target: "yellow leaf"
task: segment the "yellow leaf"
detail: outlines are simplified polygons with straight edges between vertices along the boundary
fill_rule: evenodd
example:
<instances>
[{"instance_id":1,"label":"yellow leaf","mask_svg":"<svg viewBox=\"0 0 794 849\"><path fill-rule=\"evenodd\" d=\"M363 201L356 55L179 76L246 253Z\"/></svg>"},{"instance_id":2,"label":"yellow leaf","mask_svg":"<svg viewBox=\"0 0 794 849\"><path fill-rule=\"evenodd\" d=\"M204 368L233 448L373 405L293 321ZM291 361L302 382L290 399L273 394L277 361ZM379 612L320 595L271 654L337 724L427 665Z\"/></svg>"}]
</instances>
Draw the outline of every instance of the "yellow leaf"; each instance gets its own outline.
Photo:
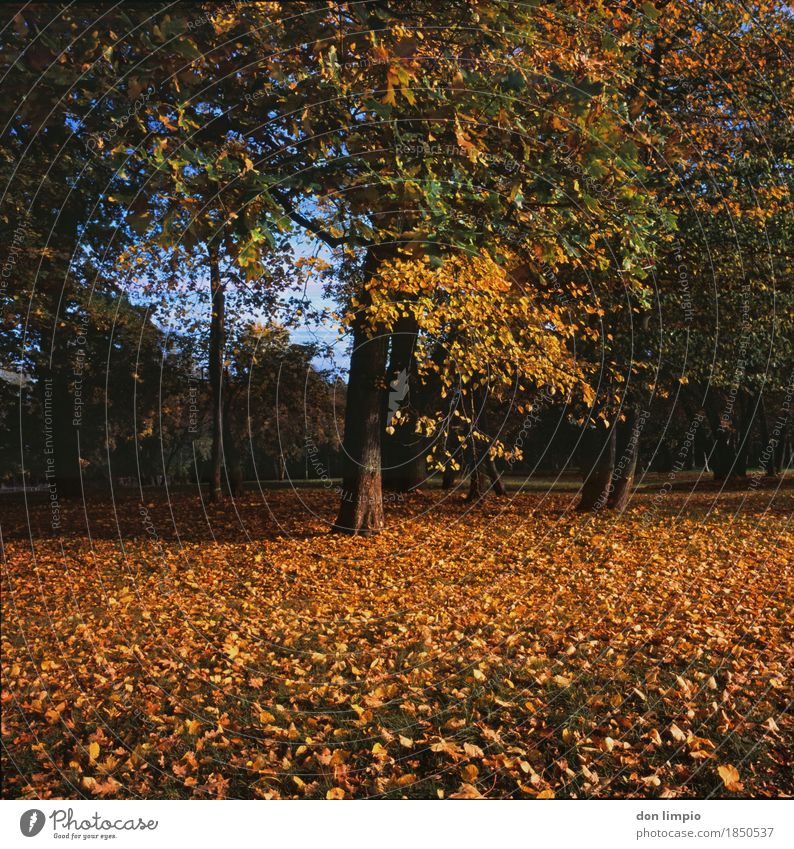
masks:
<instances>
[{"instance_id":1,"label":"yellow leaf","mask_svg":"<svg viewBox=\"0 0 794 849\"><path fill-rule=\"evenodd\" d=\"M478 774L478 770L476 766L472 764L466 764L462 769L463 775L467 782L473 782L477 778Z\"/></svg>"},{"instance_id":2,"label":"yellow leaf","mask_svg":"<svg viewBox=\"0 0 794 849\"><path fill-rule=\"evenodd\" d=\"M717 771L724 784L727 789L732 790L737 789L737 785L739 784L740 776L738 770L733 765L727 764L718 767Z\"/></svg>"},{"instance_id":3,"label":"yellow leaf","mask_svg":"<svg viewBox=\"0 0 794 849\"><path fill-rule=\"evenodd\" d=\"M98 759L100 752L100 748L99 743L93 742L88 745L88 752L89 756L92 761L96 761Z\"/></svg>"},{"instance_id":4,"label":"yellow leaf","mask_svg":"<svg viewBox=\"0 0 794 849\"><path fill-rule=\"evenodd\" d=\"M343 789L339 787L335 787L328 790L326 794L326 799L331 800L339 800L344 799L345 793Z\"/></svg>"},{"instance_id":5,"label":"yellow leaf","mask_svg":"<svg viewBox=\"0 0 794 849\"><path fill-rule=\"evenodd\" d=\"M395 90L390 78L387 83L387 91L384 97L381 102L384 104L393 106L396 105L396 99Z\"/></svg>"},{"instance_id":6,"label":"yellow leaf","mask_svg":"<svg viewBox=\"0 0 794 849\"><path fill-rule=\"evenodd\" d=\"M686 739L686 735L674 722L670 727L670 733L674 740L680 742L684 742Z\"/></svg>"},{"instance_id":7,"label":"yellow leaf","mask_svg":"<svg viewBox=\"0 0 794 849\"><path fill-rule=\"evenodd\" d=\"M479 799L483 798L482 794L478 791L476 787L470 783L463 783L456 793L451 794L450 798L455 799Z\"/></svg>"}]
</instances>

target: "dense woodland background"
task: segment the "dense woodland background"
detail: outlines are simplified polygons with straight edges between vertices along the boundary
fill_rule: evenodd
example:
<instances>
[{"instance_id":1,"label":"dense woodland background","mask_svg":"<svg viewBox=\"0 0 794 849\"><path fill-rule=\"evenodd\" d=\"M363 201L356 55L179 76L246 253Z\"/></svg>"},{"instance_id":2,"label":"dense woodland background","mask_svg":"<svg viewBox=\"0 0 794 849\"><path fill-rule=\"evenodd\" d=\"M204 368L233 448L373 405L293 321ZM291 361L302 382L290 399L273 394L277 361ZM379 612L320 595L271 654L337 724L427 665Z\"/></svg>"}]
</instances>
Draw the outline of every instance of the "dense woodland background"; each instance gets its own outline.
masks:
<instances>
[{"instance_id":1,"label":"dense woodland background","mask_svg":"<svg viewBox=\"0 0 794 849\"><path fill-rule=\"evenodd\" d=\"M3 132L6 320L3 333L4 485L56 483L60 496L120 482L208 482L211 498L254 478L321 477L310 462L344 478L350 506L339 524L354 531L380 528L379 486L413 489L433 473L467 471L476 497L500 474L582 468L590 480L584 498L592 506L626 448L618 489L635 469L704 468L722 480L757 468L774 475L792 458L788 421L771 434L791 406L792 340L790 87L786 83L792 16L784 4L611 4L367 3L260 5L143 4L119 9L88 3L6 8L3 50L7 112ZM49 437L19 422L42 422L48 409L55 425ZM341 324L349 338L333 344L333 328ZM336 360L321 358L330 338ZM315 343L290 341L298 329ZM402 395L390 412L389 392Z\"/></svg>"}]
</instances>

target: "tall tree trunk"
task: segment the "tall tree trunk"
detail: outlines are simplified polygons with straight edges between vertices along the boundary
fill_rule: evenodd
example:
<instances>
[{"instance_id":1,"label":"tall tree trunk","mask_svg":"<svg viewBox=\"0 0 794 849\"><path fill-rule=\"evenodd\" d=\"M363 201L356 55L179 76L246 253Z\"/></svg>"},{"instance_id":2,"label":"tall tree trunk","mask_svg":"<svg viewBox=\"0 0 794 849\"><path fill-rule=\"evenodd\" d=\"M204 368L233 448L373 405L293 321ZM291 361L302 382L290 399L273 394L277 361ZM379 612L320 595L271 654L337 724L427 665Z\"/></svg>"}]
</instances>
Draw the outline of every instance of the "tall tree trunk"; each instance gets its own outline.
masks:
<instances>
[{"instance_id":1,"label":"tall tree trunk","mask_svg":"<svg viewBox=\"0 0 794 849\"><path fill-rule=\"evenodd\" d=\"M721 422L715 442L714 455L714 480L725 480L738 477L744 477L746 473L750 439L755 418L755 410L752 397L746 393L742 393L741 409L733 409L732 417Z\"/></svg>"},{"instance_id":2,"label":"tall tree trunk","mask_svg":"<svg viewBox=\"0 0 794 849\"><path fill-rule=\"evenodd\" d=\"M787 472L790 465L792 465L792 459L794 456L794 446L792 446L792 441L787 426L780 435L778 444L777 459L777 468L781 474Z\"/></svg>"},{"instance_id":3,"label":"tall tree trunk","mask_svg":"<svg viewBox=\"0 0 794 849\"><path fill-rule=\"evenodd\" d=\"M404 410L410 396L412 383L416 392L413 362L413 354L419 326L412 315L400 318L391 339L391 352L387 376L388 390L385 423L393 425L395 432L390 434L384 430L382 449L382 473L383 487L392 491L407 492L418 487L424 479L424 453L420 438L414 432L414 419L410 415L404 419L393 418L395 412Z\"/></svg>"},{"instance_id":4,"label":"tall tree trunk","mask_svg":"<svg viewBox=\"0 0 794 849\"><path fill-rule=\"evenodd\" d=\"M343 446L343 477L341 503L334 527L336 531L350 534L371 535L380 531L384 525L381 477L381 439L383 428L386 359L388 347L388 335L371 331L358 316L354 321L353 349L351 354L348 383ZM378 262L375 252L370 248L363 268L368 278L375 272Z\"/></svg>"},{"instance_id":5,"label":"tall tree trunk","mask_svg":"<svg viewBox=\"0 0 794 849\"><path fill-rule=\"evenodd\" d=\"M209 499L216 502L221 496L221 471L223 448L223 413L222 394L223 364L225 344L225 293L220 277L218 249L216 245L209 245L209 258L211 294L211 318L209 342L209 373L211 396L212 439L209 484Z\"/></svg>"},{"instance_id":6,"label":"tall tree trunk","mask_svg":"<svg viewBox=\"0 0 794 849\"><path fill-rule=\"evenodd\" d=\"M227 390L223 405L222 422L222 453L223 467L226 473L227 485L232 496L237 497L243 494L243 474L241 456L237 442L231 428L233 417L233 398L229 390L228 372L225 371Z\"/></svg>"},{"instance_id":7,"label":"tall tree trunk","mask_svg":"<svg viewBox=\"0 0 794 849\"><path fill-rule=\"evenodd\" d=\"M760 396L756 400L750 394L746 394L743 401L741 427L737 449L737 454L733 471L733 475L741 477L746 477L752 438L752 434L758 411Z\"/></svg>"},{"instance_id":8,"label":"tall tree trunk","mask_svg":"<svg viewBox=\"0 0 794 849\"><path fill-rule=\"evenodd\" d=\"M722 424L716 432L712 454L712 464L714 480L719 481L727 479L730 475L735 459L735 435L727 422Z\"/></svg>"},{"instance_id":9,"label":"tall tree trunk","mask_svg":"<svg viewBox=\"0 0 794 849\"><path fill-rule=\"evenodd\" d=\"M476 440L472 437L470 450L471 456L471 470L467 500L471 502L476 502L485 497L489 490L490 485L485 466L485 461L480 455L476 444Z\"/></svg>"},{"instance_id":10,"label":"tall tree trunk","mask_svg":"<svg viewBox=\"0 0 794 849\"><path fill-rule=\"evenodd\" d=\"M44 476L53 505L61 499L79 498L82 494L80 459L79 433L82 416L76 421L75 396L70 388L70 373L60 366L56 369L48 367L42 369L42 379L39 384L42 395L41 403L42 417L41 427L43 431L45 455Z\"/></svg>"},{"instance_id":11,"label":"tall tree trunk","mask_svg":"<svg viewBox=\"0 0 794 849\"><path fill-rule=\"evenodd\" d=\"M698 426L695 431L693 442L693 450L696 460L696 465L699 465L702 460L703 471L708 474L712 471L709 465L709 458L712 451L713 445L705 426ZM690 418L690 422L694 422L694 418ZM707 419L705 423L710 429Z\"/></svg>"},{"instance_id":12,"label":"tall tree trunk","mask_svg":"<svg viewBox=\"0 0 794 849\"><path fill-rule=\"evenodd\" d=\"M486 461L486 472L491 484L492 490L499 496L503 496L507 495L505 486L501 476L497 469L494 458L489 455Z\"/></svg>"},{"instance_id":13,"label":"tall tree trunk","mask_svg":"<svg viewBox=\"0 0 794 849\"><path fill-rule=\"evenodd\" d=\"M760 461L761 469L765 476L774 477L777 471L776 464L776 446L770 439L766 410L763 394L759 394L759 425L761 441L761 450Z\"/></svg>"},{"instance_id":14,"label":"tall tree trunk","mask_svg":"<svg viewBox=\"0 0 794 849\"><path fill-rule=\"evenodd\" d=\"M607 502L608 507L622 512L628 504L633 489L636 469L641 428L640 420L635 407L630 407L627 413L626 421L617 425L616 448L617 461L611 479L612 483Z\"/></svg>"},{"instance_id":15,"label":"tall tree trunk","mask_svg":"<svg viewBox=\"0 0 794 849\"><path fill-rule=\"evenodd\" d=\"M585 435L583 474L585 478L577 510L583 512L589 511L594 512L603 508L608 502L610 486L615 465L616 451L616 428L613 423L606 432L590 427Z\"/></svg>"},{"instance_id":16,"label":"tall tree trunk","mask_svg":"<svg viewBox=\"0 0 794 849\"><path fill-rule=\"evenodd\" d=\"M75 390L75 373L76 356L66 355L67 346L60 320L64 293L62 286L54 284L55 277L43 279L39 296L41 305L47 320L42 328L40 379L37 383L41 396L42 421L38 424L43 433L45 454L43 472L55 513L60 499L80 498L82 492L79 437L85 407L78 405ZM83 388L79 400L84 400L85 392Z\"/></svg>"},{"instance_id":17,"label":"tall tree trunk","mask_svg":"<svg viewBox=\"0 0 794 849\"><path fill-rule=\"evenodd\" d=\"M478 406L477 393L473 390L470 397L471 405L469 413L471 422L469 433L469 450L471 466L469 490L467 500L473 502L478 501L486 496L490 488L490 484L487 474L487 449L481 452L476 436L478 429L478 424L482 424L478 418Z\"/></svg>"}]
</instances>

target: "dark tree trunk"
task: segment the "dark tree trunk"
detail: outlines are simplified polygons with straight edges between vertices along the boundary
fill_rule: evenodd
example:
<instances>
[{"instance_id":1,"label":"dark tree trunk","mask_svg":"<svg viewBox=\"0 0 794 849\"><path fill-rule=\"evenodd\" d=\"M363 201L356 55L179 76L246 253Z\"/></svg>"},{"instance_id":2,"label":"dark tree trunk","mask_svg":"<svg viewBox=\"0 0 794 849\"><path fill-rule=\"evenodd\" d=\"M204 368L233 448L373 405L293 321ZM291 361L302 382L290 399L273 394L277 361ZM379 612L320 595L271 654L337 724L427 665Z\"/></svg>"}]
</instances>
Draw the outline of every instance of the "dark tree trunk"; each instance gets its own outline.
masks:
<instances>
[{"instance_id":1,"label":"dark tree trunk","mask_svg":"<svg viewBox=\"0 0 794 849\"><path fill-rule=\"evenodd\" d=\"M482 458L478 456L474 441L472 439L472 463L467 500L471 502L476 502L485 497L490 488L490 483L485 468L485 463Z\"/></svg>"},{"instance_id":2,"label":"dark tree trunk","mask_svg":"<svg viewBox=\"0 0 794 849\"><path fill-rule=\"evenodd\" d=\"M606 506L609 496L609 490L615 465L616 451L616 428L613 423L606 432L591 427L585 435L585 461L583 465L584 481L577 510L583 512L596 512Z\"/></svg>"},{"instance_id":3,"label":"dark tree trunk","mask_svg":"<svg viewBox=\"0 0 794 849\"><path fill-rule=\"evenodd\" d=\"M469 489L467 500L474 503L485 497L490 489L490 483L487 473L487 449L481 449L476 436L479 429L484 429L484 424L478 416L478 406L477 393L473 391L471 397L471 405L469 413L471 424L468 436L469 440L470 472ZM482 417L482 404L479 404L480 410L479 416Z\"/></svg>"},{"instance_id":4,"label":"dark tree trunk","mask_svg":"<svg viewBox=\"0 0 794 849\"><path fill-rule=\"evenodd\" d=\"M634 485L641 429L640 420L636 408L632 407L627 412L626 421L617 425L616 448L617 459L614 471L611 477L611 488L608 495L607 506L618 511L626 510Z\"/></svg>"},{"instance_id":5,"label":"dark tree trunk","mask_svg":"<svg viewBox=\"0 0 794 849\"><path fill-rule=\"evenodd\" d=\"M695 461L696 467L702 460L703 470L707 473L711 473L711 469L709 466L709 458L713 448L713 444L706 432L706 427L703 427L702 424L696 428L693 441L693 452L695 456ZM690 422L694 423L694 418L690 418Z\"/></svg>"},{"instance_id":6,"label":"dark tree trunk","mask_svg":"<svg viewBox=\"0 0 794 849\"><path fill-rule=\"evenodd\" d=\"M209 497L213 502L221 498L221 471L223 448L223 415L222 392L223 363L225 344L225 293L220 277L219 259L217 246L211 245L209 249L210 282L211 288L211 318L209 342L209 377L211 393L212 442L209 481Z\"/></svg>"},{"instance_id":7,"label":"dark tree trunk","mask_svg":"<svg viewBox=\"0 0 794 849\"><path fill-rule=\"evenodd\" d=\"M351 355L348 381L343 448L343 465L342 500L333 530L350 534L371 535L380 531L384 525L381 479L381 437L383 429L386 360L388 345L388 335L372 331L358 317L354 322L353 349ZM377 267L377 260L371 248L365 263L365 273L372 275Z\"/></svg>"},{"instance_id":8,"label":"dark tree trunk","mask_svg":"<svg viewBox=\"0 0 794 849\"><path fill-rule=\"evenodd\" d=\"M776 446L770 439L765 403L762 394L759 397L759 425L761 441L761 448L760 461L761 469L766 476L773 477L776 475L777 471L776 461L777 457Z\"/></svg>"},{"instance_id":9,"label":"dark tree trunk","mask_svg":"<svg viewBox=\"0 0 794 849\"><path fill-rule=\"evenodd\" d=\"M499 496L506 496L506 489L501 476L496 467L495 460L489 455L486 462L486 471L487 475L490 480L492 490Z\"/></svg>"},{"instance_id":10,"label":"dark tree trunk","mask_svg":"<svg viewBox=\"0 0 794 849\"><path fill-rule=\"evenodd\" d=\"M415 379L413 364L413 354L419 326L413 316L400 318L391 339L391 352L387 376L388 392L386 396L385 424L394 426L395 432L391 434L384 431L382 450L382 473L383 487L392 491L407 492L420 486L425 476L424 453L421 438L414 433L414 419L410 414L405 418L393 418L396 411L405 413ZM412 403L412 409L415 413L416 405Z\"/></svg>"},{"instance_id":11,"label":"dark tree trunk","mask_svg":"<svg viewBox=\"0 0 794 849\"><path fill-rule=\"evenodd\" d=\"M43 433L45 454L43 472L53 506L62 499L80 498L82 494L79 435L84 407L76 408L75 378L74 371L76 358L64 354L67 339L60 327L60 314L64 292L61 286L52 284L46 277L42 282L41 296L47 321L42 329L41 353L50 357L42 362L40 382L42 419L39 426ZM84 388L80 397L84 400ZM76 421L75 413L81 417Z\"/></svg>"},{"instance_id":12,"label":"dark tree trunk","mask_svg":"<svg viewBox=\"0 0 794 849\"><path fill-rule=\"evenodd\" d=\"M728 424L725 423L717 430L712 451L712 463L714 479L718 481L727 479L729 476L734 464L735 454L735 435L730 429Z\"/></svg>"},{"instance_id":13,"label":"dark tree trunk","mask_svg":"<svg viewBox=\"0 0 794 849\"><path fill-rule=\"evenodd\" d=\"M733 420L727 419L721 421L715 441L714 452L714 480L725 480L746 476L750 440L755 417L755 411L753 400L749 395L743 394L741 407L740 411L734 410Z\"/></svg>"},{"instance_id":14,"label":"dark tree trunk","mask_svg":"<svg viewBox=\"0 0 794 849\"><path fill-rule=\"evenodd\" d=\"M784 429L779 438L777 456L777 468L781 474L786 472L791 464L794 457L794 446L792 446L792 440L787 428Z\"/></svg>"},{"instance_id":15,"label":"dark tree trunk","mask_svg":"<svg viewBox=\"0 0 794 849\"><path fill-rule=\"evenodd\" d=\"M443 471L442 482L442 490L449 490L454 487L456 479L456 470L452 468L451 464L449 462Z\"/></svg>"},{"instance_id":16,"label":"dark tree trunk","mask_svg":"<svg viewBox=\"0 0 794 849\"><path fill-rule=\"evenodd\" d=\"M746 476L753 429L758 408L752 396L748 395L743 396L742 413L738 438L737 450L732 472L733 476L742 477Z\"/></svg>"},{"instance_id":17,"label":"dark tree trunk","mask_svg":"<svg viewBox=\"0 0 794 849\"><path fill-rule=\"evenodd\" d=\"M44 481L48 486L52 503L56 504L61 499L79 498L82 494L80 459L79 426L75 424L75 397L70 385L70 375L65 369L44 369L44 378L41 382L44 441L45 454Z\"/></svg>"},{"instance_id":18,"label":"dark tree trunk","mask_svg":"<svg viewBox=\"0 0 794 849\"><path fill-rule=\"evenodd\" d=\"M222 429L223 435L222 446L223 466L226 473L227 483L231 496L237 497L243 494L243 475L241 457L237 442L232 431L231 426L233 419L233 399L229 392L229 382L227 373L227 390L222 417Z\"/></svg>"},{"instance_id":19,"label":"dark tree trunk","mask_svg":"<svg viewBox=\"0 0 794 849\"><path fill-rule=\"evenodd\" d=\"M697 439L696 437L700 430L699 426L692 439L685 458L683 468L689 471L695 470L698 454L697 445ZM682 393L680 400L683 409L688 423L694 422L695 418L693 414L693 409L687 401L684 393ZM686 433L690 432L688 427Z\"/></svg>"}]
</instances>

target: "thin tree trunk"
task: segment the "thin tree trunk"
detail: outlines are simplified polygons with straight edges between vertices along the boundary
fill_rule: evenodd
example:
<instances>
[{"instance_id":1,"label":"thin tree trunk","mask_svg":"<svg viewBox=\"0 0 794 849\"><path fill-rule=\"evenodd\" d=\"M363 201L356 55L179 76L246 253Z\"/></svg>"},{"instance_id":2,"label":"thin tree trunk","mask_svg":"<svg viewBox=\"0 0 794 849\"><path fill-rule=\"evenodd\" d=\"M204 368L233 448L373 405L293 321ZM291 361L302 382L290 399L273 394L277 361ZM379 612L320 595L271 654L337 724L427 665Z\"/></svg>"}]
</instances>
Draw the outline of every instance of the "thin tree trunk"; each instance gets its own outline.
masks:
<instances>
[{"instance_id":1,"label":"thin tree trunk","mask_svg":"<svg viewBox=\"0 0 794 849\"><path fill-rule=\"evenodd\" d=\"M734 464L735 456L735 438L726 421L717 431L712 452L712 463L714 479L718 481L724 480L729 477Z\"/></svg>"},{"instance_id":2,"label":"thin tree trunk","mask_svg":"<svg viewBox=\"0 0 794 849\"><path fill-rule=\"evenodd\" d=\"M395 432L391 434L384 432L382 448L382 476L384 489L400 492L408 492L421 485L424 475L424 453L419 439L414 432L414 421L410 415L406 418L393 418L396 412L404 411L410 396L413 373L413 353L418 331L418 325L413 315L399 319L391 339L391 353L387 375L388 391L385 423L393 425Z\"/></svg>"},{"instance_id":3,"label":"thin tree trunk","mask_svg":"<svg viewBox=\"0 0 794 849\"><path fill-rule=\"evenodd\" d=\"M497 496L503 496L507 495L505 486L501 476L496 467L495 460L489 455L486 462L486 473L491 482L491 487Z\"/></svg>"},{"instance_id":4,"label":"thin tree trunk","mask_svg":"<svg viewBox=\"0 0 794 849\"><path fill-rule=\"evenodd\" d=\"M607 503L609 496L609 490L615 465L616 451L616 428L614 424L609 427L608 432L599 431L594 428L589 429L585 437L588 443L585 447L585 463L583 470L585 478L581 493L581 498L576 510L583 512L596 512L603 508Z\"/></svg>"},{"instance_id":5,"label":"thin tree trunk","mask_svg":"<svg viewBox=\"0 0 794 849\"><path fill-rule=\"evenodd\" d=\"M732 474L738 477L746 477L753 428L757 411L757 407L751 395L747 394L743 398L742 410L741 427L738 438L736 457L733 465Z\"/></svg>"},{"instance_id":6,"label":"thin tree trunk","mask_svg":"<svg viewBox=\"0 0 794 849\"><path fill-rule=\"evenodd\" d=\"M471 444L472 465L470 477L469 490L467 496L467 500L471 502L477 502L486 496L490 487L488 478L485 471L483 458L479 457L476 445L476 441L472 437Z\"/></svg>"},{"instance_id":7,"label":"thin tree trunk","mask_svg":"<svg viewBox=\"0 0 794 849\"><path fill-rule=\"evenodd\" d=\"M619 429L616 438L616 453L618 458L611 479L611 486L607 503L607 507L620 511L625 510L633 489L637 463L640 433L640 422L636 408L631 407L628 411L626 420Z\"/></svg>"},{"instance_id":8,"label":"thin tree trunk","mask_svg":"<svg viewBox=\"0 0 794 849\"><path fill-rule=\"evenodd\" d=\"M456 477L456 471L452 467L450 462L444 468L442 479L442 489L447 490L452 489L455 483Z\"/></svg>"},{"instance_id":9,"label":"thin tree trunk","mask_svg":"<svg viewBox=\"0 0 794 849\"><path fill-rule=\"evenodd\" d=\"M354 323L353 349L351 354L346 403L343 454L344 466L341 503L334 528L338 532L360 535L372 535L383 529L384 521L381 480L381 440L383 425L386 361L388 346L388 336L370 330L358 317ZM365 272L369 277L377 269L377 260L371 248L365 263Z\"/></svg>"},{"instance_id":10,"label":"thin tree trunk","mask_svg":"<svg viewBox=\"0 0 794 849\"><path fill-rule=\"evenodd\" d=\"M479 449L476 436L478 420L476 393L472 390L470 413L471 421L469 433L470 444L469 449L471 461L471 468L469 489L467 500L471 502L479 501L487 495L490 486L486 471L487 458Z\"/></svg>"},{"instance_id":11,"label":"thin tree trunk","mask_svg":"<svg viewBox=\"0 0 794 849\"><path fill-rule=\"evenodd\" d=\"M765 404L762 393L759 397L759 425L761 440L761 455L760 459L762 472L767 476L772 477L776 476L776 446L771 443L767 419Z\"/></svg>"},{"instance_id":12,"label":"thin tree trunk","mask_svg":"<svg viewBox=\"0 0 794 849\"><path fill-rule=\"evenodd\" d=\"M233 399L229 391L229 381L227 372L227 390L225 402L223 406L222 427L223 431L222 450L223 466L226 472L227 484L232 497L237 497L243 494L243 473L240 453L234 436L231 430L231 425L233 418Z\"/></svg>"},{"instance_id":13,"label":"thin tree trunk","mask_svg":"<svg viewBox=\"0 0 794 849\"><path fill-rule=\"evenodd\" d=\"M212 444L209 483L209 499L216 502L221 496L221 470L223 447L222 383L225 340L225 293L220 277L219 259L217 246L209 245L209 258L212 307L209 342L209 373L211 397Z\"/></svg>"},{"instance_id":14,"label":"thin tree trunk","mask_svg":"<svg viewBox=\"0 0 794 849\"><path fill-rule=\"evenodd\" d=\"M43 331L40 348L42 355L52 351L53 357L41 363L39 387L43 420L40 425L44 432L45 444L45 463L43 469L44 481L49 488L51 503L56 506L60 499L79 498L82 494L81 471L80 467L79 432L82 415L75 407L73 362L62 355L63 345L59 338L61 301L63 293L60 287L50 284L45 279L41 290L42 307L49 320ZM74 418L77 411L80 416L80 423L76 424Z\"/></svg>"},{"instance_id":15,"label":"thin tree trunk","mask_svg":"<svg viewBox=\"0 0 794 849\"><path fill-rule=\"evenodd\" d=\"M787 472L792 463L792 457L794 457L794 449L792 445L791 437L788 432L788 427L780 434L778 449L778 458L777 465L778 469L781 474Z\"/></svg>"}]
</instances>

